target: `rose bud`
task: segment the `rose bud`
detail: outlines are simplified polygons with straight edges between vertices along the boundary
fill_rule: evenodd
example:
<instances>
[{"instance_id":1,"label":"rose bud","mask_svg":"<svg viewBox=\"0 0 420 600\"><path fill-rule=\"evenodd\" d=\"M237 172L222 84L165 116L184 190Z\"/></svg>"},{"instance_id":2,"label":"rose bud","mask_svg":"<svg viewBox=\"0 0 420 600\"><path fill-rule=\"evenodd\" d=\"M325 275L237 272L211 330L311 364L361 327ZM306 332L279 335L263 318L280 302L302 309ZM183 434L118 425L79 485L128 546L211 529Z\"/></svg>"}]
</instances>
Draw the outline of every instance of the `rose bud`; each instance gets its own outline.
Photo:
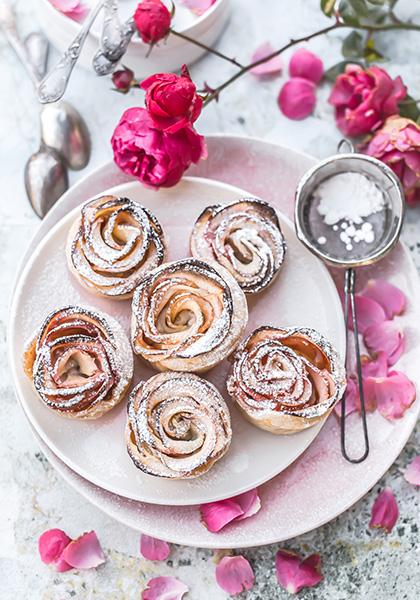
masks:
<instances>
[{"instance_id":1,"label":"rose bud","mask_svg":"<svg viewBox=\"0 0 420 600\"><path fill-rule=\"evenodd\" d=\"M289 73L291 77L300 77L312 81L316 84L319 83L323 76L324 72L324 68L322 60L313 53L303 48L299 48L293 55L289 64Z\"/></svg>"},{"instance_id":2,"label":"rose bud","mask_svg":"<svg viewBox=\"0 0 420 600\"><path fill-rule=\"evenodd\" d=\"M130 90L134 75L133 71L127 68L115 71L112 76L112 80L114 85L117 90L123 93L127 93Z\"/></svg>"},{"instance_id":3,"label":"rose bud","mask_svg":"<svg viewBox=\"0 0 420 600\"><path fill-rule=\"evenodd\" d=\"M278 104L283 114L290 119L297 120L304 119L312 113L316 103L315 88L315 84L311 81L298 77L294 77L285 83L281 89L278 98Z\"/></svg>"},{"instance_id":4,"label":"rose bud","mask_svg":"<svg viewBox=\"0 0 420 600\"><path fill-rule=\"evenodd\" d=\"M167 7L159 0L144 0L138 4L134 16L134 21L139 34L144 43L153 44L165 38L169 32L171 23L171 15Z\"/></svg>"}]
</instances>

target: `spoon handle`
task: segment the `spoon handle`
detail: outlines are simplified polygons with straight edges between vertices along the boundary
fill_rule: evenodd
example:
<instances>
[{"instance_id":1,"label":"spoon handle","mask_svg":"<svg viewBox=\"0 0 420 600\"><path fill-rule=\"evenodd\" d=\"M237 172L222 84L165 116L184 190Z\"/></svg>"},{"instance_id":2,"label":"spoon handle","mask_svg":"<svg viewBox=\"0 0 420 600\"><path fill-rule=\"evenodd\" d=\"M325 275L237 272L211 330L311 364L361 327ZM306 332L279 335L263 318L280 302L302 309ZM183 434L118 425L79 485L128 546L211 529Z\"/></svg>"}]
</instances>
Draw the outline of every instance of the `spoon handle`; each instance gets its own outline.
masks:
<instances>
[{"instance_id":1,"label":"spoon handle","mask_svg":"<svg viewBox=\"0 0 420 600\"><path fill-rule=\"evenodd\" d=\"M32 64L28 59L26 50L19 36L16 25L16 21L14 12L10 4L5 0L0 0L0 26L4 32L7 40L9 44L13 49L28 73L34 85L38 85L37 73Z\"/></svg>"},{"instance_id":2,"label":"spoon handle","mask_svg":"<svg viewBox=\"0 0 420 600\"><path fill-rule=\"evenodd\" d=\"M102 76L110 74L115 68L118 62L125 53L136 29L134 20L131 16L121 27L121 38L120 43L112 48L112 52L102 44L101 46L95 54L92 63L93 67L97 75Z\"/></svg>"},{"instance_id":3,"label":"spoon handle","mask_svg":"<svg viewBox=\"0 0 420 600\"><path fill-rule=\"evenodd\" d=\"M113 60L114 53L118 51L123 39L123 34L122 27L118 12L118 4L117 0L104 0L104 19L101 38L101 46L104 52L109 59Z\"/></svg>"},{"instance_id":4,"label":"spoon handle","mask_svg":"<svg viewBox=\"0 0 420 600\"><path fill-rule=\"evenodd\" d=\"M58 101L64 94L74 67L80 55L85 41L96 18L104 4L104 0L100 0L91 11L79 33L75 38L56 65L47 75L38 86L38 98L41 103L50 103Z\"/></svg>"}]
</instances>

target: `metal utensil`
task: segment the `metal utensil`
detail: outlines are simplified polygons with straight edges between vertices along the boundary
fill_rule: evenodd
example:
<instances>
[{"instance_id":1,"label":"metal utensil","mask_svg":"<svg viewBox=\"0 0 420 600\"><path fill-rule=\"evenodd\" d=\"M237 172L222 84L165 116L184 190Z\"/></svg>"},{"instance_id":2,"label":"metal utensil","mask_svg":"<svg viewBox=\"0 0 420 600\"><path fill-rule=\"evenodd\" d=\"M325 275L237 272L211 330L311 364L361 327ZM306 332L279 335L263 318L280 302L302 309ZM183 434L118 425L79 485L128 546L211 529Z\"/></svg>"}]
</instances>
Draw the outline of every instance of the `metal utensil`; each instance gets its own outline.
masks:
<instances>
[{"instance_id":1,"label":"metal utensil","mask_svg":"<svg viewBox=\"0 0 420 600\"><path fill-rule=\"evenodd\" d=\"M361 411L365 449L361 457L351 458L348 454L346 446L345 407L345 395L342 400L341 431L341 448L343 456L350 462L359 463L365 460L369 452L369 442L363 386L355 300L356 267L373 264L383 258L394 246L398 240L402 226L405 208L403 191L399 180L389 167L382 162L369 156L352 152L335 155L320 162L303 176L298 185L296 193L295 216L296 233L301 242L314 254L330 265L346 269L344 286L345 296L344 316L346 327L346 365L349 352L349 338L348 323L350 312L352 313L352 320L359 392L361 404ZM359 243L350 253L339 239L340 231L332 232L330 240L319 236L319 221L323 218L318 215L314 193L315 189L324 181L336 175L349 172L359 173L372 180L383 193L385 206L375 223L375 237L372 243ZM338 242L334 244L334 233ZM339 152L343 145L339 144Z\"/></svg>"},{"instance_id":2,"label":"metal utensil","mask_svg":"<svg viewBox=\"0 0 420 600\"><path fill-rule=\"evenodd\" d=\"M25 188L32 207L35 213L42 219L48 211L68 188L68 172L62 159L56 151L47 147L41 142L39 150L30 156L25 166L24 174Z\"/></svg>"},{"instance_id":3,"label":"metal utensil","mask_svg":"<svg viewBox=\"0 0 420 600\"><path fill-rule=\"evenodd\" d=\"M104 4L104 0L100 0L90 12L81 29L59 61L40 83L37 88L38 98L41 103L51 103L60 100L64 94L74 67L79 57L86 39L93 24Z\"/></svg>"},{"instance_id":4,"label":"metal utensil","mask_svg":"<svg viewBox=\"0 0 420 600\"><path fill-rule=\"evenodd\" d=\"M131 16L121 27L121 39L118 45L111 46L102 42L101 46L95 54L92 63L94 69L98 76L102 76L107 75L114 71L120 60L126 52L129 44L136 30L134 20Z\"/></svg>"}]
</instances>

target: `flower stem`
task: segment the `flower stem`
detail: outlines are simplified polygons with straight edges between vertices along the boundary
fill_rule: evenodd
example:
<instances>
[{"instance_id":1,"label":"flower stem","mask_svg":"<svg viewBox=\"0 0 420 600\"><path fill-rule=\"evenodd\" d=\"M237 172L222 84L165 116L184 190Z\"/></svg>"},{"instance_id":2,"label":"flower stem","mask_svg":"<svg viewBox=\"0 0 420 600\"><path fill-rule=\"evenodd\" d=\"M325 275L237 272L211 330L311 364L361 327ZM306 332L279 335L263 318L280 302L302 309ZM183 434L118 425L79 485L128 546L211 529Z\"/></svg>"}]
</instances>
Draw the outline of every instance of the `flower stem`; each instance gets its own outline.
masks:
<instances>
[{"instance_id":1,"label":"flower stem","mask_svg":"<svg viewBox=\"0 0 420 600\"><path fill-rule=\"evenodd\" d=\"M245 67L234 58L229 57L221 52L217 50L202 43L201 42L190 37L171 28L170 33L178 37L207 51L208 52L213 54L224 60L229 62L235 66L239 68L243 68Z\"/></svg>"}]
</instances>

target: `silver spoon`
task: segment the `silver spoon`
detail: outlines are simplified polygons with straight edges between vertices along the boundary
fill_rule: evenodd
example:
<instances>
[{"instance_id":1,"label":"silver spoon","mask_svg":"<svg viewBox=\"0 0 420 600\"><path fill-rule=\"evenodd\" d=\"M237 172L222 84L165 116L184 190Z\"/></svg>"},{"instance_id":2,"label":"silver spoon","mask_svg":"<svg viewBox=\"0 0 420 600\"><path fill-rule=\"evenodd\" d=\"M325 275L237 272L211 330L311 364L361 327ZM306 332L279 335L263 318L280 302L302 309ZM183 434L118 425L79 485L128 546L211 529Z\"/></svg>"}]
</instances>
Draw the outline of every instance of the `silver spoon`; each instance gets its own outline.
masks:
<instances>
[{"instance_id":1,"label":"silver spoon","mask_svg":"<svg viewBox=\"0 0 420 600\"><path fill-rule=\"evenodd\" d=\"M101 46L95 54L92 62L95 72L100 76L108 75L113 72L121 58L123 57L127 50L127 48L136 30L134 20L131 16L120 28L121 36L120 43L117 45L112 45L108 42L104 43L102 36Z\"/></svg>"}]
</instances>

